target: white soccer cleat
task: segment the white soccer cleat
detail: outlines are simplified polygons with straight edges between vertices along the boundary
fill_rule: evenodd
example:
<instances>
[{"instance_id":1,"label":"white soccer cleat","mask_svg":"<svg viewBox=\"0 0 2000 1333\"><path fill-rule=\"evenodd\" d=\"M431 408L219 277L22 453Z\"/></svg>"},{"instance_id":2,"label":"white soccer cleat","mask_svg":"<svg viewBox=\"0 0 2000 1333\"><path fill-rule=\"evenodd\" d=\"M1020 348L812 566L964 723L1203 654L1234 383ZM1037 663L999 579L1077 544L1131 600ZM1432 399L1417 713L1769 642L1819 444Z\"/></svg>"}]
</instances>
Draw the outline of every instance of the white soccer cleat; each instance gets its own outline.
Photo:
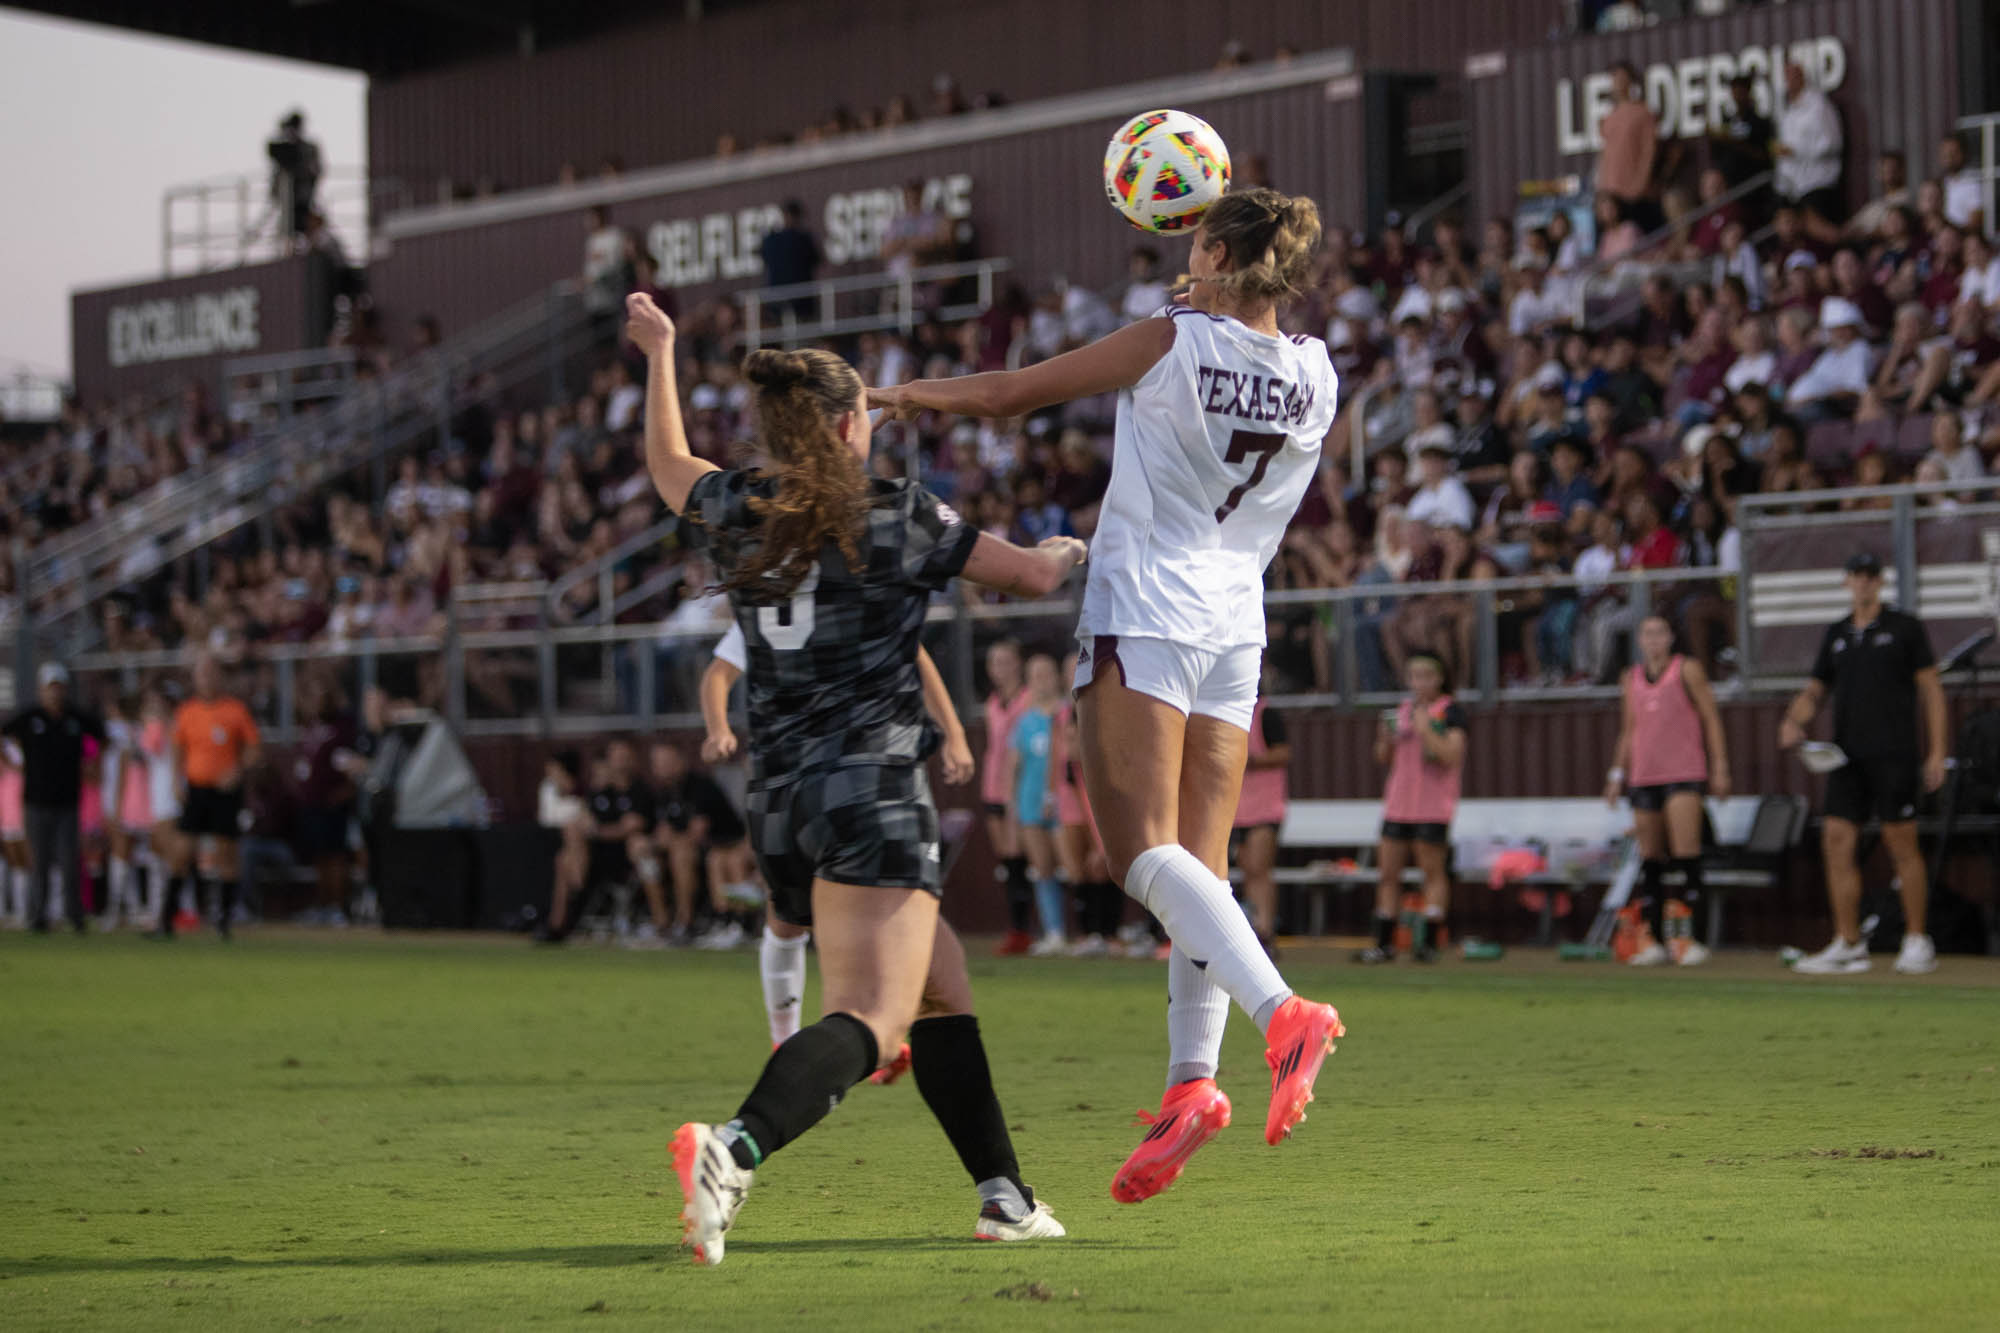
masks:
<instances>
[{"instance_id":1,"label":"white soccer cleat","mask_svg":"<svg viewBox=\"0 0 2000 1333\"><path fill-rule=\"evenodd\" d=\"M1109 942L1100 934L1092 934L1081 938L1071 945L1068 950L1069 956L1076 958L1096 958L1109 956Z\"/></svg>"},{"instance_id":2,"label":"white soccer cleat","mask_svg":"<svg viewBox=\"0 0 2000 1333\"><path fill-rule=\"evenodd\" d=\"M1670 956L1666 948L1655 940L1633 955L1627 962L1632 966L1657 966L1670 962Z\"/></svg>"},{"instance_id":3,"label":"white soccer cleat","mask_svg":"<svg viewBox=\"0 0 2000 1333\"><path fill-rule=\"evenodd\" d=\"M1009 1218L998 1204L989 1204L982 1208L975 1229L975 1240L1004 1242L1065 1237L1067 1231L1054 1216L1045 1202L1037 1200L1030 1211L1019 1219Z\"/></svg>"},{"instance_id":4,"label":"white soccer cleat","mask_svg":"<svg viewBox=\"0 0 2000 1333\"><path fill-rule=\"evenodd\" d=\"M1676 964L1684 967L1697 966L1707 962L1711 956L1711 951L1700 943L1690 940L1685 943Z\"/></svg>"},{"instance_id":5,"label":"white soccer cleat","mask_svg":"<svg viewBox=\"0 0 2000 1333\"><path fill-rule=\"evenodd\" d=\"M1934 944L1929 935L1904 935L1894 967L1898 973L1909 975L1920 975L1934 972L1937 968L1937 959Z\"/></svg>"},{"instance_id":6,"label":"white soccer cleat","mask_svg":"<svg viewBox=\"0 0 2000 1333\"><path fill-rule=\"evenodd\" d=\"M1066 942L1062 934L1050 933L1044 935L1033 943L1027 952L1033 957L1051 957L1062 956L1066 951Z\"/></svg>"},{"instance_id":7,"label":"white soccer cleat","mask_svg":"<svg viewBox=\"0 0 2000 1333\"><path fill-rule=\"evenodd\" d=\"M1849 944L1838 937L1818 952L1799 959L1792 965L1795 972L1813 975L1857 974L1868 971L1871 965L1866 941Z\"/></svg>"},{"instance_id":8,"label":"white soccer cleat","mask_svg":"<svg viewBox=\"0 0 2000 1333\"><path fill-rule=\"evenodd\" d=\"M730 1229L751 1184L753 1173L738 1166L712 1125L690 1122L679 1127L672 1141L671 1155L684 1198L682 1245L692 1249L695 1259L710 1266L720 1265L724 1256L724 1234Z\"/></svg>"},{"instance_id":9,"label":"white soccer cleat","mask_svg":"<svg viewBox=\"0 0 2000 1333\"><path fill-rule=\"evenodd\" d=\"M738 922L728 921L712 929L695 940L694 948L711 951L727 951L740 947L746 939L746 933Z\"/></svg>"}]
</instances>

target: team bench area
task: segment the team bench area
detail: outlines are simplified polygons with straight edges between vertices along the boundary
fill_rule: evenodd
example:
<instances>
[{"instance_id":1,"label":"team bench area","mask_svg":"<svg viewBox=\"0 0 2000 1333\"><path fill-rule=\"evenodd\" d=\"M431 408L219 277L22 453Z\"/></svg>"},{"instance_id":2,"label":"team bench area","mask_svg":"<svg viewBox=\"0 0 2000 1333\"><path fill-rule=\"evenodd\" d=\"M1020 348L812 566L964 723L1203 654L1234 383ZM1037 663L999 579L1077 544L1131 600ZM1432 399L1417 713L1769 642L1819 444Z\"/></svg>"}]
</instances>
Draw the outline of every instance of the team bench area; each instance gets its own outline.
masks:
<instances>
[{"instance_id":1,"label":"team bench area","mask_svg":"<svg viewBox=\"0 0 2000 1333\"><path fill-rule=\"evenodd\" d=\"M1516 885L1577 891L1610 884L1628 867L1637 870L1629 805L1610 806L1595 797L1548 799L1469 799L1461 801L1451 826L1450 871L1457 882L1486 885L1496 857L1509 850L1532 847L1546 859L1546 869L1510 880ZM1293 800L1279 831L1280 858L1298 862L1275 871L1279 885L1307 894L1308 932L1316 936L1325 933L1328 892L1375 886L1380 877L1374 863L1381 822L1381 803L1375 800ZM1711 949L1720 944L1724 899L1731 890L1769 889L1782 869L1782 861L1806 829L1808 805L1798 796L1743 796L1705 801L1712 831L1704 854L1703 879L1708 905L1706 936ZM1554 892L1543 893L1536 943L1552 943ZM1413 867L1403 877L1414 887L1421 879Z\"/></svg>"}]
</instances>

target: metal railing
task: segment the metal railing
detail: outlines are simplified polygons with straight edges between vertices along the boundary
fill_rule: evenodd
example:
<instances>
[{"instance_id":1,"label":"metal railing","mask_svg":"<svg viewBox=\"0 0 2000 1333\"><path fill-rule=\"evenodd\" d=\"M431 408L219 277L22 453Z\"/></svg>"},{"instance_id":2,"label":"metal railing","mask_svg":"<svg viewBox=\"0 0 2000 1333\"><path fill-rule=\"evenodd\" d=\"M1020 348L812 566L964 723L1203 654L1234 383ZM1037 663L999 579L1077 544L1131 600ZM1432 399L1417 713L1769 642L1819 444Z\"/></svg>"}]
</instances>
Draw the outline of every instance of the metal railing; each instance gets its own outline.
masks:
<instances>
[{"instance_id":1,"label":"metal railing","mask_svg":"<svg viewBox=\"0 0 2000 1333\"><path fill-rule=\"evenodd\" d=\"M258 645L244 654L242 669L268 675L258 719L276 741L296 738L296 703L308 672L334 675L352 696L397 674L427 678L431 694L419 701L446 716L462 734L477 736L552 736L699 726L693 682L721 633L720 628L598 623L505 628L482 623L528 607L535 594L533 584L497 589L468 589L445 608L445 631L435 636L299 645ZM1332 688L1271 696L1287 707L1379 707L1401 697L1393 680L1371 679L1361 656L1365 633L1402 607L1439 600L1476 617L1472 663L1457 695L1467 700L1612 698L1616 685L1504 685L1499 623L1522 594L1558 592L1583 586L1573 577L1528 577L1446 583L1398 583L1268 593L1265 602L1275 632L1303 612L1330 649ZM964 715L976 713L975 666L992 640L1005 634L1057 648L1073 636L1078 604L1076 585L1046 601L978 605L942 598L932 605L924 638ZM93 699L107 681L129 693L155 673L185 670L186 652L134 654L85 653L68 660L81 698ZM1617 573L1585 590L1623 588L1626 602L1643 612L1665 588L1730 578L1732 572L1712 567ZM517 686L518 708L506 712L474 699L471 687L496 672ZM677 673L679 688L663 691L663 670ZM616 689L603 688L605 675L616 675Z\"/></svg>"},{"instance_id":2,"label":"metal railing","mask_svg":"<svg viewBox=\"0 0 2000 1333\"><path fill-rule=\"evenodd\" d=\"M1603 329L1627 317L1637 305L1633 300L1618 302L1619 297L1630 297L1655 272L1667 271L1668 265L1644 260L1645 254L1678 232L1688 230L1710 214L1759 192L1774 180L1773 172L1763 172L1751 177L1676 221L1668 222L1644 235L1629 254L1610 261L1595 259L1579 273L1568 277L1575 284L1574 324L1593 330ZM1608 293L1615 303L1592 318L1589 308L1592 298ZM1701 268L1708 269L1709 260L1701 260Z\"/></svg>"},{"instance_id":3,"label":"metal railing","mask_svg":"<svg viewBox=\"0 0 2000 1333\"><path fill-rule=\"evenodd\" d=\"M999 258L926 266L901 275L885 272L743 291L737 297L745 312L743 343L750 350L774 343L789 346L816 339L892 329L910 334L921 319L934 317L947 323L975 318L991 307L994 297L994 276L1011 270L1011 261ZM957 284L969 278L975 283L972 300L927 307L919 299L920 289ZM861 297L860 310L848 301L849 313L841 314L842 298ZM813 318L800 319L799 305L810 306ZM766 320L773 309L778 316L775 325Z\"/></svg>"},{"instance_id":4,"label":"metal railing","mask_svg":"<svg viewBox=\"0 0 2000 1333\"><path fill-rule=\"evenodd\" d=\"M360 467L380 467L388 454L433 432L448 439L453 417L476 396L468 386L474 372L493 372L495 393L543 375L559 390L563 363L594 338L574 282L564 282L373 381L358 382L354 391L237 450L169 479L145 493L34 548L20 574L23 599L30 598L43 629L57 626L95 605L105 595L148 576L173 559L198 551L218 538L266 518L280 506Z\"/></svg>"},{"instance_id":5,"label":"metal railing","mask_svg":"<svg viewBox=\"0 0 2000 1333\"><path fill-rule=\"evenodd\" d=\"M1470 180L1466 180L1413 211L1404 221L1404 233L1410 241L1415 242L1421 239L1425 228L1429 227L1446 212L1470 197L1472 185Z\"/></svg>"},{"instance_id":6,"label":"metal railing","mask_svg":"<svg viewBox=\"0 0 2000 1333\"><path fill-rule=\"evenodd\" d=\"M353 387L357 359L352 347L330 347L231 359L224 362L221 375L227 417L232 421L247 420L266 428L288 424L295 417L341 397Z\"/></svg>"},{"instance_id":7,"label":"metal railing","mask_svg":"<svg viewBox=\"0 0 2000 1333\"><path fill-rule=\"evenodd\" d=\"M279 177L275 194L269 172L217 177L171 187L163 194L161 208L161 268L163 276L204 272L281 258L296 252L298 239L292 228L288 177ZM407 204L407 194L396 181L375 181L360 167L330 167L319 178L314 204L355 262L365 263L371 255L376 218Z\"/></svg>"},{"instance_id":8,"label":"metal railing","mask_svg":"<svg viewBox=\"0 0 2000 1333\"><path fill-rule=\"evenodd\" d=\"M2000 192L2000 112L1963 117L1956 124L1958 131L1971 131L1976 135L1979 147L1977 158L1983 191L1982 198L1985 234L1991 239L2000 227L2000 212L1996 212L1996 194Z\"/></svg>"}]
</instances>

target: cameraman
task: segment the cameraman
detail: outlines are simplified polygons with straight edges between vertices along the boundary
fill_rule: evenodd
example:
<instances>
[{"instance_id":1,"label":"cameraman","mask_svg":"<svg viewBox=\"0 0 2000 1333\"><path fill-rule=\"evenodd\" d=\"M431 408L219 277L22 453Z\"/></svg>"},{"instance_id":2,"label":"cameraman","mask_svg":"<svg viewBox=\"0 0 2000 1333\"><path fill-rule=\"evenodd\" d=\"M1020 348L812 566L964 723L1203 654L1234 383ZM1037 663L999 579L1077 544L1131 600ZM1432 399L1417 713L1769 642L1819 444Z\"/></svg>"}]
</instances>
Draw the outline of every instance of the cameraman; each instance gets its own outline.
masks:
<instances>
[{"instance_id":1,"label":"cameraman","mask_svg":"<svg viewBox=\"0 0 2000 1333\"><path fill-rule=\"evenodd\" d=\"M287 236L305 236L308 232L308 221L316 209L315 196L321 173L321 157L318 145L304 136L304 115L294 109L280 122L278 134L267 143L266 153L272 164L270 195L273 205L283 213Z\"/></svg>"}]
</instances>

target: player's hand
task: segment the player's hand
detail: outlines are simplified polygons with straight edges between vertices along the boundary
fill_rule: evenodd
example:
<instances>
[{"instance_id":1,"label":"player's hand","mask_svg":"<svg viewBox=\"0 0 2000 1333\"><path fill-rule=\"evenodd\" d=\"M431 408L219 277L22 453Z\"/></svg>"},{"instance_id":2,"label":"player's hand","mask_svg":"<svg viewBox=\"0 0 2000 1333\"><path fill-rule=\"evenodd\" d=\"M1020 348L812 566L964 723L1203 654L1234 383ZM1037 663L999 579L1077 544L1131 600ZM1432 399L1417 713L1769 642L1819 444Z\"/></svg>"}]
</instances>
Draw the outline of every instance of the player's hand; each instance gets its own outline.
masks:
<instances>
[{"instance_id":1,"label":"player's hand","mask_svg":"<svg viewBox=\"0 0 2000 1333\"><path fill-rule=\"evenodd\" d=\"M969 745L964 734L945 740L941 753L944 779L948 785L959 786L970 781L975 771L975 764Z\"/></svg>"},{"instance_id":2,"label":"player's hand","mask_svg":"<svg viewBox=\"0 0 2000 1333\"><path fill-rule=\"evenodd\" d=\"M1608 807L1616 808L1623 794L1623 781L1612 780L1606 782L1604 789L1604 798Z\"/></svg>"},{"instance_id":3,"label":"player's hand","mask_svg":"<svg viewBox=\"0 0 2000 1333\"><path fill-rule=\"evenodd\" d=\"M880 409L883 413L882 424L895 420L912 420L921 410L921 406L911 401L902 386L881 387L867 389L867 404L870 409Z\"/></svg>"},{"instance_id":4,"label":"player's hand","mask_svg":"<svg viewBox=\"0 0 2000 1333\"><path fill-rule=\"evenodd\" d=\"M1708 785L1709 794L1718 799L1728 799L1733 793L1733 784L1730 773L1725 769L1719 769L1711 775Z\"/></svg>"},{"instance_id":5,"label":"player's hand","mask_svg":"<svg viewBox=\"0 0 2000 1333\"><path fill-rule=\"evenodd\" d=\"M725 727L718 731L710 734L704 738L701 749L701 756L704 762L711 764L723 762L733 757L738 750L738 743L732 729Z\"/></svg>"},{"instance_id":6,"label":"player's hand","mask_svg":"<svg viewBox=\"0 0 2000 1333\"><path fill-rule=\"evenodd\" d=\"M1779 733L1779 746L1781 750L1795 749L1806 740L1805 729L1788 717L1781 722Z\"/></svg>"},{"instance_id":7,"label":"player's hand","mask_svg":"<svg viewBox=\"0 0 2000 1333\"><path fill-rule=\"evenodd\" d=\"M627 321L626 336L648 357L658 356L672 347L676 330L672 320L646 292L634 292L626 298Z\"/></svg>"},{"instance_id":8,"label":"player's hand","mask_svg":"<svg viewBox=\"0 0 2000 1333\"><path fill-rule=\"evenodd\" d=\"M1067 557L1070 567L1082 564L1088 555L1088 546L1076 537L1052 536L1038 543L1038 549L1054 552Z\"/></svg>"},{"instance_id":9,"label":"player's hand","mask_svg":"<svg viewBox=\"0 0 2000 1333\"><path fill-rule=\"evenodd\" d=\"M1947 764L1943 757L1933 756L1924 762L1922 773L1925 792L1936 792L1945 784Z\"/></svg>"}]
</instances>

